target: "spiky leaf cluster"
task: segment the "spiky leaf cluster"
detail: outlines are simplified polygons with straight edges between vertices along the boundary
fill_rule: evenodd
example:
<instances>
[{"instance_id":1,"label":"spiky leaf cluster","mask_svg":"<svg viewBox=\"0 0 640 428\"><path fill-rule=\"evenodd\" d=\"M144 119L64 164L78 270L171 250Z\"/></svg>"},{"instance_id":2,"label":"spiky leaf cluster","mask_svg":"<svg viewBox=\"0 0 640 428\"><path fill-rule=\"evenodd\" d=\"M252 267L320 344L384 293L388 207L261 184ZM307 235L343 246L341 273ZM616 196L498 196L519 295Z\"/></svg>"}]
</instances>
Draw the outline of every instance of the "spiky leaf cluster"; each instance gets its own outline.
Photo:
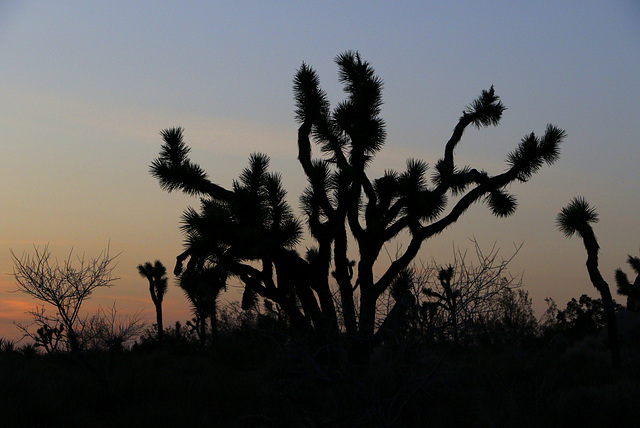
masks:
<instances>
[{"instance_id":1,"label":"spiky leaf cluster","mask_svg":"<svg viewBox=\"0 0 640 428\"><path fill-rule=\"evenodd\" d=\"M348 94L348 98L337 106L333 115L339 130L349 136L352 146L351 156L357 161L359 156L363 156L367 159L381 149L384 143L386 136L384 121L378 116L382 105L382 90L383 82L376 74L368 62L361 60L360 55L356 52L349 51L337 56L335 61L339 67L339 80L344 86L344 91Z\"/></svg>"},{"instance_id":2,"label":"spiky leaf cluster","mask_svg":"<svg viewBox=\"0 0 640 428\"><path fill-rule=\"evenodd\" d=\"M216 309L218 297L221 291L226 290L227 284L228 273L222 263L215 264L211 263L206 263L200 270L187 270L180 276L178 285L184 292L187 299L191 305L193 311L203 317L210 316Z\"/></svg>"},{"instance_id":3,"label":"spiky leaf cluster","mask_svg":"<svg viewBox=\"0 0 640 428\"><path fill-rule=\"evenodd\" d=\"M489 90L483 90L480 96L476 99L463 111L463 115L461 119L465 119L478 128L482 127L495 126L498 124L506 107L502 103L496 93L492 84Z\"/></svg>"},{"instance_id":4,"label":"spiky leaf cluster","mask_svg":"<svg viewBox=\"0 0 640 428\"><path fill-rule=\"evenodd\" d=\"M162 188L169 192L176 190L181 190L186 193L192 195L204 193L208 180L207 175L203 169L198 165L191 162L188 156L190 149L183 140L183 129L179 127L163 130L161 134L164 141L159 157L153 161L150 168L150 172L153 177L157 178Z\"/></svg>"},{"instance_id":5,"label":"spiky leaf cluster","mask_svg":"<svg viewBox=\"0 0 640 428\"><path fill-rule=\"evenodd\" d=\"M182 228L186 235L188 245L197 248L200 242L215 242L227 248L232 247L239 258L257 258L260 251L266 251L265 245L277 244L287 248L293 248L299 241L303 229L286 199L286 192L283 187L280 175L268 173L269 158L262 154L253 154L250 158L249 166L244 169L239 178L233 185L233 197L227 201L205 198L201 202L201 208L199 212L192 208L187 209L183 215Z\"/></svg>"},{"instance_id":6,"label":"spiky leaf cluster","mask_svg":"<svg viewBox=\"0 0 640 428\"><path fill-rule=\"evenodd\" d=\"M301 124L308 121L313 122L328 114L330 106L324 91L320 89L320 81L317 72L304 62L294 77L294 94L296 105L295 118L297 122Z\"/></svg>"},{"instance_id":7,"label":"spiky leaf cluster","mask_svg":"<svg viewBox=\"0 0 640 428\"><path fill-rule=\"evenodd\" d=\"M486 198L486 202L493 214L498 217L507 217L511 215L516 211L517 203L515 196L508 193L501 189L494 189L489 192Z\"/></svg>"},{"instance_id":8,"label":"spiky leaf cluster","mask_svg":"<svg viewBox=\"0 0 640 428\"><path fill-rule=\"evenodd\" d=\"M454 277L454 267L450 265L445 268L438 269L438 279L442 293L428 287L423 288L422 292L425 296L437 299L434 303L439 306L447 308L451 308L456 302L456 301L460 296L460 290L455 288L455 284L452 282Z\"/></svg>"},{"instance_id":9,"label":"spiky leaf cluster","mask_svg":"<svg viewBox=\"0 0 640 428\"><path fill-rule=\"evenodd\" d=\"M635 298L640 299L640 258L629 255L627 261L636 275L636 280L632 283L625 272L618 268L615 272L615 277L618 290L618 294Z\"/></svg>"},{"instance_id":10,"label":"spiky leaf cluster","mask_svg":"<svg viewBox=\"0 0 640 428\"><path fill-rule=\"evenodd\" d=\"M164 296L166 293L168 284L168 280L166 276L166 267L157 259L152 265L151 262L146 262L137 266L138 271L140 275L148 279L150 286L152 299L154 303L162 303Z\"/></svg>"},{"instance_id":11,"label":"spiky leaf cluster","mask_svg":"<svg viewBox=\"0 0 640 428\"><path fill-rule=\"evenodd\" d=\"M543 138L538 138L533 132L522 139L518 147L514 151L507 155L507 163L515 172L520 181L527 181L541 168L544 163L551 165L559 158L559 145L566 135L565 131L548 124Z\"/></svg>"},{"instance_id":12,"label":"spiky leaf cluster","mask_svg":"<svg viewBox=\"0 0 640 428\"><path fill-rule=\"evenodd\" d=\"M556 219L556 224L559 231L563 233L567 237L571 237L576 233L583 235L591 223L597 223L599 220L595 208L591 207L583 197L574 197L568 205L562 208Z\"/></svg>"},{"instance_id":13,"label":"spiky leaf cluster","mask_svg":"<svg viewBox=\"0 0 640 428\"><path fill-rule=\"evenodd\" d=\"M445 209L447 200L444 194L432 192L429 188L427 175L428 169L428 164L422 160L408 159L406 171L400 174L397 179L397 187L399 195L402 195L402 199L403 207L400 214L421 220L432 220L437 218Z\"/></svg>"},{"instance_id":14,"label":"spiky leaf cluster","mask_svg":"<svg viewBox=\"0 0 640 428\"><path fill-rule=\"evenodd\" d=\"M405 294L405 293L410 292L414 285L415 281L415 272L412 268L407 268L400 271L400 272L394 280L391 285L390 289L390 293L392 297L395 301L400 301Z\"/></svg>"},{"instance_id":15,"label":"spiky leaf cluster","mask_svg":"<svg viewBox=\"0 0 640 428\"><path fill-rule=\"evenodd\" d=\"M360 165L366 165L373 155L381 149L386 138L385 123L379 116L382 100L382 80L377 76L369 63L362 60L357 52L348 51L337 56L335 60L339 68L339 79L348 98L339 103L331 113L325 92L320 87L318 74L303 62L294 79L294 96L296 103L296 120L304 126L313 126L312 132L315 139L321 146L322 151L329 154L329 159L335 162L343 148L347 149L350 162Z\"/></svg>"}]
</instances>

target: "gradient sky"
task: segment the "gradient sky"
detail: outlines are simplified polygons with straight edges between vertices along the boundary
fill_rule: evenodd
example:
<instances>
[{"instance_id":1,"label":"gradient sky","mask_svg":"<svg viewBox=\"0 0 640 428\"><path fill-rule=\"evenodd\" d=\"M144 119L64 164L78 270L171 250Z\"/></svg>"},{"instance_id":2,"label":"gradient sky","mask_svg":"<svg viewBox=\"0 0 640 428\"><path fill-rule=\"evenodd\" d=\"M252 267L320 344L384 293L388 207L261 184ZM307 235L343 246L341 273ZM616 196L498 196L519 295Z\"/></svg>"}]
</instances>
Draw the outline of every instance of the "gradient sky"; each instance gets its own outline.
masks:
<instances>
[{"instance_id":1,"label":"gradient sky","mask_svg":"<svg viewBox=\"0 0 640 428\"><path fill-rule=\"evenodd\" d=\"M198 200L175 193L167 194L148 173L149 163L159 154L161 129L182 125L194 160L202 165L214 181L228 187L244 166L249 154L258 150L271 156L273 171L282 172L291 204L296 207L305 179L296 158L296 129L292 91L292 76L303 61L316 68L333 104L342 99L333 57L344 50L358 50L385 81L383 115L387 123L388 143L372 166L370 176L378 176L387 168L403 169L407 157L422 158L432 164L442 155L444 146L464 107L492 84L508 108L498 128L467 131L457 152L458 162L498 174L505 169L504 158L526 133L542 133L549 122L568 131L559 163L542 169L529 183L512 186L520 205L514 217L496 220L483 205L473 206L460 221L437 238L424 244L420 259L445 263L452 258L452 245L465 249L473 235L486 250L496 243L506 258L520 242L525 245L510 267L512 274L524 273L524 283L539 313L545 308L544 297L552 297L560 306L583 293L595 295L585 268L586 253L579 238L567 239L555 228L555 214L575 196L582 195L596 208L601 220L594 227L601 246L601 270L613 288L613 269L624 266L627 255L640 253L640 4L635 0L505 2L499 1L389 2L384 1L306 2L111 1L107 2L3 0L0 4L0 199L0 337L17 338L12 321L28 321L24 313L36 303L15 291L9 250L19 253L46 244L61 258L72 248L93 257L110 242L112 253L122 252L115 273L121 278L112 289L96 291L86 310L116 302L123 314L143 310L147 321L154 318L146 281L137 275L136 264L159 259L170 268L183 245L178 223L183 210ZM188 306L180 289L171 285L165 300L165 324L188 319ZM237 295L232 292L222 297L222 304ZM387 247L391 254L400 241Z\"/></svg>"}]
</instances>

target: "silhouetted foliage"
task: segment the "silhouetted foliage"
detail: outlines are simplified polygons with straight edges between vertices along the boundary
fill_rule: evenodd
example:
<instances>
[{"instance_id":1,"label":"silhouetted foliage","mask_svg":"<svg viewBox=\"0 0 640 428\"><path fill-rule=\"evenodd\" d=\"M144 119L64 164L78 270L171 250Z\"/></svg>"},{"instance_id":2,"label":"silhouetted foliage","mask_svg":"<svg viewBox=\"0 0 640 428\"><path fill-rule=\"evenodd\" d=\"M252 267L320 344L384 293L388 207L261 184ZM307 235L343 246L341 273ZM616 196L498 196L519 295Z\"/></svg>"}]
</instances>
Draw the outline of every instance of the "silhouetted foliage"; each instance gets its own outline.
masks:
<instances>
[{"instance_id":1,"label":"silhouetted foliage","mask_svg":"<svg viewBox=\"0 0 640 428\"><path fill-rule=\"evenodd\" d=\"M56 352L61 339L64 333L64 325L60 324L52 327L47 324L43 324L41 327L36 330L36 335L33 337L35 341L35 347L42 347L46 353L51 353Z\"/></svg>"},{"instance_id":2,"label":"silhouetted foliage","mask_svg":"<svg viewBox=\"0 0 640 428\"><path fill-rule=\"evenodd\" d=\"M483 337L487 341L492 344L501 344L522 345L532 341L536 338L538 324L532 308L532 301L525 289L515 289L508 287L503 287L496 299L494 311L487 317L481 320L480 325Z\"/></svg>"},{"instance_id":3,"label":"silhouetted foliage","mask_svg":"<svg viewBox=\"0 0 640 428\"><path fill-rule=\"evenodd\" d=\"M15 342L10 340L0 338L0 353L5 354L10 354L15 352L16 350Z\"/></svg>"},{"instance_id":4,"label":"silhouetted foliage","mask_svg":"<svg viewBox=\"0 0 640 428\"><path fill-rule=\"evenodd\" d=\"M168 280L166 276L166 268L158 259L152 264L149 262L144 263L137 266L139 274L147 279L149 283L149 290L156 312L156 323L159 340L162 341L164 329L163 329L162 306L163 299L167 290Z\"/></svg>"},{"instance_id":5,"label":"silhouetted foliage","mask_svg":"<svg viewBox=\"0 0 640 428\"><path fill-rule=\"evenodd\" d=\"M606 328L605 312L602 298L595 299L583 293L577 301L574 297L568 301L564 310L558 310L553 301L549 298L550 309L548 312L549 319L541 326L541 334L549 338L556 334L563 334L569 341L574 341L590 335L596 335L601 329ZM622 306L614 301L614 311L623 310Z\"/></svg>"},{"instance_id":6,"label":"silhouetted foliage","mask_svg":"<svg viewBox=\"0 0 640 428\"><path fill-rule=\"evenodd\" d=\"M188 268L180 274L178 284L183 290L192 307L194 318L187 322L187 326L191 327L199 338L201 345L204 347L207 341L207 332L208 328L207 319L210 323L210 334L211 342L214 342L217 337L218 328L217 325L217 303L218 297L221 291L226 290L227 274L224 268L221 264L215 264L209 260L205 260L202 266L198 265Z\"/></svg>"},{"instance_id":7,"label":"silhouetted foliage","mask_svg":"<svg viewBox=\"0 0 640 428\"><path fill-rule=\"evenodd\" d=\"M149 352L160 349L160 345L162 345L162 349L169 352L173 355L181 355L202 350L201 345L197 336L193 330L183 325L178 321L172 326L166 327L164 331L162 344L160 344L157 332L157 327L154 329L147 329L132 346L132 351L136 352L140 351Z\"/></svg>"},{"instance_id":8,"label":"silhouetted foliage","mask_svg":"<svg viewBox=\"0 0 640 428\"><path fill-rule=\"evenodd\" d=\"M640 312L640 258L629 255L627 262L635 273L636 277L632 284L627 276L622 269L617 269L615 272L615 277L617 286L618 294L622 295L627 297L627 309L634 312Z\"/></svg>"},{"instance_id":9,"label":"silhouetted foliage","mask_svg":"<svg viewBox=\"0 0 640 428\"><path fill-rule=\"evenodd\" d=\"M601 295L611 351L613 368L619 368L621 363L620 347L616 322L614 302L612 298L609 286L600 273L598 265L598 256L599 246L593 230L590 224L598 222L598 216L594 208L582 197L576 197L558 214L556 222L558 228L565 236L570 237L577 233L582 239L588 256L586 264L591 282Z\"/></svg>"},{"instance_id":10,"label":"silhouetted foliage","mask_svg":"<svg viewBox=\"0 0 640 428\"><path fill-rule=\"evenodd\" d=\"M0 400L3 404L2 426L39 426L43 420L62 426L91 426L97 423L108 426L238 426L574 426L577 420L581 426L632 426L639 414L636 397L640 393L639 368L635 360L626 360L624 377L606 367L609 355L596 340L574 345L562 354L538 342L522 348L511 334L496 336L495 346L467 346L377 347L366 365L343 362L337 365L321 362L304 341L304 335L296 336L276 322L278 308L259 305L243 311L238 302L219 308L220 338L204 352L196 335L180 323L166 328L162 348L155 329L149 329L130 351L115 352L104 349L83 353L89 366L95 367L100 377L81 369L78 359L62 354L41 356L33 353L34 349L0 340ZM496 316L530 312L530 300L522 289L516 289L500 308L520 308L516 311L496 310ZM24 412L24 402L38 403ZM495 329L497 333L523 331Z\"/></svg>"},{"instance_id":11,"label":"silhouetted foliage","mask_svg":"<svg viewBox=\"0 0 640 428\"><path fill-rule=\"evenodd\" d=\"M17 323L13 324L22 332L23 338L29 338L33 340L35 347L43 349L45 353L49 354L57 352L61 350L61 346L65 345L65 329L64 324L60 323L56 324L57 319L52 318L46 314L46 310L44 306L38 306L31 311L26 312L32 317L33 323L30 325L24 325ZM35 332L30 328L35 325Z\"/></svg>"},{"instance_id":12,"label":"silhouetted foliage","mask_svg":"<svg viewBox=\"0 0 640 428\"><path fill-rule=\"evenodd\" d=\"M508 265L518 252L520 247L516 248L514 254L507 258L499 258L499 251L494 245L488 253L483 251L475 240L473 240L475 255L475 261L468 258L467 253L454 248L454 261L444 268L434 261L431 265L414 268L415 285L414 291L419 305L412 311L409 318L414 325L413 327L423 338L440 342L451 342L457 345L461 343L469 344L478 342L480 333L479 328L486 321L502 310L499 304L502 295L506 289L514 289L522 286L521 277L512 276L507 269Z\"/></svg>"},{"instance_id":13,"label":"silhouetted foliage","mask_svg":"<svg viewBox=\"0 0 640 428\"><path fill-rule=\"evenodd\" d=\"M382 81L357 52L347 51L336 57L341 82L348 97L332 110L315 71L304 62L294 77L295 116L298 123L298 159L309 183L301 198L303 214L314 244L303 257L294 250L302 234L302 225L286 201L279 174L268 173L268 156L261 154L251 154L248 166L229 190L212 182L202 168L191 161L181 127L162 131L163 143L159 157L151 163L151 173L166 191L179 190L202 198L200 212L190 208L185 212L183 229L187 236L186 251L179 256L178 271L183 260L190 258L189 263L197 267L207 260L244 283L245 289L277 303L286 313L292 327L310 333L320 346L336 342L342 326L356 346L356 353L363 354L381 339L375 335L376 311L380 299L417 255L422 243L452 225L475 202L485 202L493 214L500 217L512 215L517 205L514 196L505 190L513 181L528 181L545 163L551 165L559 158L559 146L566 134L562 129L549 125L541 137L531 134L524 137L516 149L507 156L507 170L497 175L455 164L454 151L468 126L480 128L498 124L505 108L492 87L465 108L429 178L427 162L410 158L405 172L387 171L381 178L371 179L366 171L384 145L386 137L385 123L379 115L382 104ZM405 232L409 234L409 244L380 276L374 275L373 268L385 244ZM359 258L354 264L346 255L349 236L354 238ZM396 315L409 307L401 299L397 303ZM334 282L337 286L339 311L334 299ZM319 156L313 157L312 146L319 146Z\"/></svg>"},{"instance_id":14,"label":"silhouetted foliage","mask_svg":"<svg viewBox=\"0 0 640 428\"><path fill-rule=\"evenodd\" d=\"M107 308L99 307L94 315L89 316L81 321L81 329L78 333L82 348L87 350L98 351L115 351L120 352L125 350L129 346L141 335L145 327L140 311L130 315L118 316L118 311L114 301L113 305Z\"/></svg>"}]
</instances>

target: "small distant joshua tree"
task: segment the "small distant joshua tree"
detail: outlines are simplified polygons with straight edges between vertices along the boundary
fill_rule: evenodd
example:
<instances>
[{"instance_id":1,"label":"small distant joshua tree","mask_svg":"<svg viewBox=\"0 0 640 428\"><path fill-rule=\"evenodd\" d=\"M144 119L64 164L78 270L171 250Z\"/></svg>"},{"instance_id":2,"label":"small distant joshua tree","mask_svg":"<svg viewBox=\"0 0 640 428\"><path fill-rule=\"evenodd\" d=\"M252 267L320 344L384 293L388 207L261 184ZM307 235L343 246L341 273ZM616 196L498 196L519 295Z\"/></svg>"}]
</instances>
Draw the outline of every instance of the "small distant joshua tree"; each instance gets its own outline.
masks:
<instances>
[{"instance_id":1,"label":"small distant joshua tree","mask_svg":"<svg viewBox=\"0 0 640 428\"><path fill-rule=\"evenodd\" d=\"M141 276L147 278L149 283L149 291L156 310L156 318L158 333L158 339L162 342L163 336L162 301L167 290L167 284L168 280L166 274L166 268L158 259L152 264L149 262L144 263L137 266L138 271Z\"/></svg>"},{"instance_id":2,"label":"small distant joshua tree","mask_svg":"<svg viewBox=\"0 0 640 428\"><path fill-rule=\"evenodd\" d=\"M629 255L627 261L637 276L632 284L626 274L620 269L616 269L615 276L618 289L618 294L625 296L627 296L627 305L626 309L635 312L640 312L640 258Z\"/></svg>"},{"instance_id":3,"label":"small distant joshua tree","mask_svg":"<svg viewBox=\"0 0 640 428\"><path fill-rule=\"evenodd\" d=\"M568 205L561 210L557 217L556 222L559 231L569 238L576 234L582 238L588 255L586 264L591 282L600 294L603 302L605 320L611 349L613 368L619 368L621 360L620 349L614 303L609 286L600 273L598 265L598 254L599 246L591 225L599 220L595 208L590 207L587 201L580 196L572 199Z\"/></svg>"}]
</instances>

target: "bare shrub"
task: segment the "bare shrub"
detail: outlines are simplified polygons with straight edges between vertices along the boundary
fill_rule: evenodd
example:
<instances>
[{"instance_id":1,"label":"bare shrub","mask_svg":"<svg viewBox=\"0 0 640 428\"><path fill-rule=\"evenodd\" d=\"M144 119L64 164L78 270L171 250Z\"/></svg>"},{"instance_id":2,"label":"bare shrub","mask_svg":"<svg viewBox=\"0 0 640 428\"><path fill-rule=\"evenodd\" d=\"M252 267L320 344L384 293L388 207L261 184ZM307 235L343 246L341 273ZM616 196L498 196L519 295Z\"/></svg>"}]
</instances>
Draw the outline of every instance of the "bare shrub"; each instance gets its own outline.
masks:
<instances>
[{"instance_id":1,"label":"bare shrub","mask_svg":"<svg viewBox=\"0 0 640 428\"><path fill-rule=\"evenodd\" d=\"M140 310L132 315L120 316L119 317L115 302L109 308L99 307L94 315L87 317L79 323L81 325L81 329L78 333L81 345L83 349L117 351L123 350L129 346L144 332L145 326Z\"/></svg>"},{"instance_id":2,"label":"bare shrub","mask_svg":"<svg viewBox=\"0 0 640 428\"><path fill-rule=\"evenodd\" d=\"M68 257L61 263L53 257L47 245L41 249L35 245L33 254L24 253L19 257L11 250L11 254L14 267L13 275L19 290L44 303L51 305L56 311L56 315L46 315L44 307L36 309L30 313L34 318L35 324L45 329L44 334L49 335L47 328L52 330L57 329L61 324L60 330L64 329L65 341L68 348L73 351L79 350L79 344L76 330L78 326L80 310L83 302L99 287L110 287L118 278L113 276L113 271L116 265L115 258L119 255L111 256L109 252L109 246L95 258L87 259L84 254L73 258L73 248L69 253ZM42 336L38 333L26 335L32 338ZM29 330L25 327L21 330L25 333Z\"/></svg>"},{"instance_id":3,"label":"bare shrub","mask_svg":"<svg viewBox=\"0 0 640 428\"><path fill-rule=\"evenodd\" d=\"M498 302L505 291L519 288L522 284L522 277L512 275L507 269L509 264L518 253L522 245L517 246L513 254L506 258L501 257L495 243L488 252L483 251L476 240L472 239L475 258L468 257L467 251L454 248L454 261L445 267L440 265L434 260L428 265L422 264L420 268L413 267L413 291L418 303L410 315L409 320L413 329L422 335L424 339L449 342L457 344L475 340L478 327L482 321L493 317L500 308Z\"/></svg>"}]
</instances>

